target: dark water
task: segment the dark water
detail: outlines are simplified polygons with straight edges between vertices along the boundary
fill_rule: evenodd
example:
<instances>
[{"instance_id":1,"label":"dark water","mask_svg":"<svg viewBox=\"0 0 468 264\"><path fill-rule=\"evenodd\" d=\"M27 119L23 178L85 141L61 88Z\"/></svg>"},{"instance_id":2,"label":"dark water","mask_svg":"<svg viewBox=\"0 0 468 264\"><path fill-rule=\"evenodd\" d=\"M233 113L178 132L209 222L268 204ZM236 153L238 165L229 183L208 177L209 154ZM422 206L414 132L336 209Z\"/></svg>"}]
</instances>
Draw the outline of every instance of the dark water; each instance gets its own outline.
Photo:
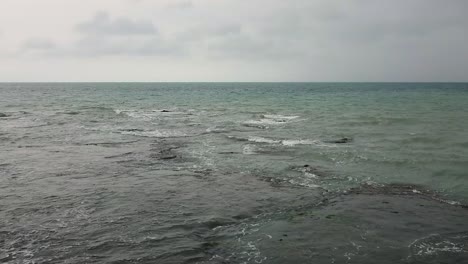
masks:
<instances>
[{"instance_id":1,"label":"dark water","mask_svg":"<svg viewBox=\"0 0 468 264\"><path fill-rule=\"evenodd\" d=\"M131 83L29 84L0 84L0 262L11 263L468 263L468 185L468 84L342 83L179 83Z\"/></svg>"}]
</instances>

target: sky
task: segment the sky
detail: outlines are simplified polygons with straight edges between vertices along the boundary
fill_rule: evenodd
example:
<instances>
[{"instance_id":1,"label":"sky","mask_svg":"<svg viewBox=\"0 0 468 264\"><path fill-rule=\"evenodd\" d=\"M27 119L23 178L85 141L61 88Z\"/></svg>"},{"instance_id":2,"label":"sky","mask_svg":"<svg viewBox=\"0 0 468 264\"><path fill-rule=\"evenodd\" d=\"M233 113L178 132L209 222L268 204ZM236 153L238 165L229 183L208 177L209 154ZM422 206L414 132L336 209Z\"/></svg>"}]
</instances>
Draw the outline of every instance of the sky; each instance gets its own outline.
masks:
<instances>
[{"instance_id":1,"label":"sky","mask_svg":"<svg viewBox=\"0 0 468 264\"><path fill-rule=\"evenodd\" d=\"M152 81L157 82L172 81L179 82L202 81L299 81L364 81L456 81L468 81L468 1L464 0L199 0L0 0L0 81L46 82L51 81Z\"/></svg>"}]
</instances>

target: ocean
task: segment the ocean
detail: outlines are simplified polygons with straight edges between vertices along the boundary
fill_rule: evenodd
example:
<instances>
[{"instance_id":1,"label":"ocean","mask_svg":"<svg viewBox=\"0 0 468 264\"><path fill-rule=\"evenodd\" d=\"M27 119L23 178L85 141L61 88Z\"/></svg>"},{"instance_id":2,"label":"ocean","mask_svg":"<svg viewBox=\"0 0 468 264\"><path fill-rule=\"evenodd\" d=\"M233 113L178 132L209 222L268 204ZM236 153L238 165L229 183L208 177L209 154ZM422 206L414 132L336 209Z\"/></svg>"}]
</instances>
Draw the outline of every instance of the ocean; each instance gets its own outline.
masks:
<instances>
[{"instance_id":1,"label":"ocean","mask_svg":"<svg viewBox=\"0 0 468 264\"><path fill-rule=\"evenodd\" d=\"M303 263L468 263L468 110L468 83L0 83L0 263Z\"/></svg>"}]
</instances>

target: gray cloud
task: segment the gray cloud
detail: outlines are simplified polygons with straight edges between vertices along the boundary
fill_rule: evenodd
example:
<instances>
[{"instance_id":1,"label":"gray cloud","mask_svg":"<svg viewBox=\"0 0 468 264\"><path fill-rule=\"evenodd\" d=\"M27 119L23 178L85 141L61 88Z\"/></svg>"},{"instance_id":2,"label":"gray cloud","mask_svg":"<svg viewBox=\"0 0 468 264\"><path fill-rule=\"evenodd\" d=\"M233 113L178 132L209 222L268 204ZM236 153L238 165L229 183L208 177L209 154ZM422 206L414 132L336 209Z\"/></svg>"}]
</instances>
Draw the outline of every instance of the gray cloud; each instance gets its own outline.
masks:
<instances>
[{"instance_id":1,"label":"gray cloud","mask_svg":"<svg viewBox=\"0 0 468 264\"><path fill-rule=\"evenodd\" d=\"M280 57L286 58L289 55L294 54L290 50L286 50L279 46L264 39L253 36L247 32L244 32L241 24L223 22L216 24L201 24L190 26L187 30L173 34L171 37L166 37L162 34L116 34L117 23L111 23L112 20L107 13L100 13L93 18L93 23L87 22L78 24L77 27L82 36L73 46L73 54L80 56L112 56L116 55L137 56L189 56L192 54L207 58L220 58L227 59L231 58L240 59L276 59ZM125 18L120 18L114 21L131 21L131 19ZM92 25L101 25L91 30L86 30ZM106 34L97 34L99 31ZM125 33L129 31L125 29Z\"/></svg>"},{"instance_id":2,"label":"gray cloud","mask_svg":"<svg viewBox=\"0 0 468 264\"><path fill-rule=\"evenodd\" d=\"M261 19L251 16L228 19L201 19L180 24L184 30L171 32L171 28L164 27L160 33L151 21L123 17L113 18L107 13L101 12L95 15L91 20L80 23L75 27L82 37L72 45L73 54L80 56L110 56L114 55L129 56L195 56L209 59L246 60L288 60L309 65L311 60L320 60L324 64L342 63L340 57L349 58L353 54L361 54L363 60L373 61L375 57L383 58L382 54L398 53L408 55L420 53L419 45L431 45L431 38L436 38L438 32L460 28L467 20L457 6L449 7L433 0L422 1L418 0L406 5L404 10L399 4L388 4L383 6L373 1L360 0L342 4L314 2L302 0L293 0L294 3L274 6L267 12L260 12ZM200 17L199 10L193 9L192 1L180 1L167 4L167 8L189 8L194 10L189 10L194 17ZM255 9L255 5L266 1L253 1L251 7ZM434 15L428 11L439 10L440 14ZM214 9L210 11L222 13L226 11Z\"/></svg>"},{"instance_id":3,"label":"gray cloud","mask_svg":"<svg viewBox=\"0 0 468 264\"><path fill-rule=\"evenodd\" d=\"M186 0L184 1L174 1L168 4L167 4L166 8L169 9L177 9L181 10L190 9L194 7L194 5L192 1Z\"/></svg>"},{"instance_id":4,"label":"gray cloud","mask_svg":"<svg viewBox=\"0 0 468 264\"><path fill-rule=\"evenodd\" d=\"M29 39L24 42L22 46L22 49L25 50L50 50L56 48L56 44L53 41L45 39L39 39L35 38L33 39Z\"/></svg>"},{"instance_id":5,"label":"gray cloud","mask_svg":"<svg viewBox=\"0 0 468 264\"><path fill-rule=\"evenodd\" d=\"M243 34L242 30L242 26L239 24L219 24L215 25L211 24L200 24L202 25L191 26L186 30L179 32L175 35L175 41L182 42L188 44L199 41L203 41L222 38L224 37L237 36Z\"/></svg>"},{"instance_id":6,"label":"gray cloud","mask_svg":"<svg viewBox=\"0 0 468 264\"><path fill-rule=\"evenodd\" d=\"M468 2L455 0L450 6L446 2L431 0L416 0L409 2L394 1L382 3L377 1L361 0L342 3L327 2L318 5L316 1L293 1L296 5L290 5L286 8L274 11L268 20L264 20L257 23L263 34L277 37L288 36L305 39L312 38L332 41L339 40L347 40L364 42L384 39L388 37L420 37L436 31L445 30L452 28L462 28L468 25L462 6L468 7Z\"/></svg>"},{"instance_id":7,"label":"gray cloud","mask_svg":"<svg viewBox=\"0 0 468 264\"><path fill-rule=\"evenodd\" d=\"M91 57L114 56L177 56L183 53L178 45L172 45L162 38L158 31L151 21L147 20L134 20L124 17L120 17L113 20L107 12L98 12L91 21L79 23L76 27L81 36L78 40L74 42L70 48L64 52L67 55Z\"/></svg>"},{"instance_id":8,"label":"gray cloud","mask_svg":"<svg viewBox=\"0 0 468 264\"><path fill-rule=\"evenodd\" d=\"M153 37L137 38L115 38L99 36L85 36L85 37L74 43L72 49L67 53L70 55L91 57L114 56L179 56L183 54L183 50L177 45L170 45L161 38L157 36Z\"/></svg>"},{"instance_id":9,"label":"gray cloud","mask_svg":"<svg viewBox=\"0 0 468 264\"><path fill-rule=\"evenodd\" d=\"M9 55L15 57L17 56L22 57L51 57L55 56L59 53L60 47L56 45L54 41L44 38L31 38L24 41L20 47L12 54Z\"/></svg>"},{"instance_id":10,"label":"gray cloud","mask_svg":"<svg viewBox=\"0 0 468 264\"><path fill-rule=\"evenodd\" d=\"M276 79L305 81L310 80L326 81L433 80L465 80L468 66L468 36L465 32L468 27L468 0L442 1L438 0L386 1L364 0L335 1L323 0L255 0L243 1L235 0L213 1L163 0L157 1L145 0L107 1L107 7L99 1L81 4L76 0L70 0L85 8L67 22L65 29L56 33L49 27L44 27L48 33L42 33L42 29L33 25L16 30L7 28L8 38L4 35L0 44L9 52L28 55L55 56L54 61L72 61L78 58L105 62L117 56L123 67L134 59L162 67L183 68L193 76L215 76L220 72L229 73L230 79L249 80L263 80ZM107 11L93 15L85 12L103 9ZM0 20L9 13L0 11ZM180 80L186 80L188 75L180 74ZM32 36L40 37L22 42Z\"/></svg>"},{"instance_id":11,"label":"gray cloud","mask_svg":"<svg viewBox=\"0 0 468 264\"><path fill-rule=\"evenodd\" d=\"M206 56L220 59L251 60L265 60L269 61L273 60L277 61L278 59L285 60L296 60L300 56L307 56L304 50L292 49L291 48L286 41L278 41L274 39L251 33L239 31L240 32L231 32L228 34L217 34L216 37L209 39L209 41L204 42L204 49Z\"/></svg>"},{"instance_id":12,"label":"gray cloud","mask_svg":"<svg viewBox=\"0 0 468 264\"><path fill-rule=\"evenodd\" d=\"M107 35L148 35L157 34L157 30L151 21L143 20L131 20L124 17L120 17L113 20L110 17L106 12L98 12L93 18L92 20L81 23L76 26L76 29L81 32L90 34Z\"/></svg>"},{"instance_id":13,"label":"gray cloud","mask_svg":"<svg viewBox=\"0 0 468 264\"><path fill-rule=\"evenodd\" d=\"M240 24L220 23L216 25L208 24L203 24L192 27L185 31L175 35L174 43L178 43L194 53L207 58L222 59L247 60L266 60L289 59L297 59L298 56L305 54L299 50L292 50L285 45L291 45L287 41L282 42L268 36L265 36L254 30L246 29Z\"/></svg>"}]
</instances>

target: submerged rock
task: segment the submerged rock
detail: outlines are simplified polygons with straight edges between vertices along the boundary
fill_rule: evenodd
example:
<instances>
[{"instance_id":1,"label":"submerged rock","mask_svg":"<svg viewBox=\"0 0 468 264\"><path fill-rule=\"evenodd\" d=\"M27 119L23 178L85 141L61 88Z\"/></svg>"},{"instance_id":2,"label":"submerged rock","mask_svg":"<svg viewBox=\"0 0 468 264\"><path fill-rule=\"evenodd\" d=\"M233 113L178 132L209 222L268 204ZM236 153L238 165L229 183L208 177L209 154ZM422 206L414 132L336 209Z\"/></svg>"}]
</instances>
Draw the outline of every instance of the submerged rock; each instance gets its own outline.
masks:
<instances>
[{"instance_id":1,"label":"submerged rock","mask_svg":"<svg viewBox=\"0 0 468 264\"><path fill-rule=\"evenodd\" d=\"M312 174L318 177L322 178L326 178L333 177L333 174L325 169L307 164L300 166L291 166L290 169L297 172Z\"/></svg>"},{"instance_id":2,"label":"submerged rock","mask_svg":"<svg viewBox=\"0 0 468 264\"><path fill-rule=\"evenodd\" d=\"M221 252L220 256L236 254L238 262L279 264L284 263L342 263L369 264L380 263L385 264L404 263L409 264L434 263L468 263L468 210L461 206L455 206L442 202L423 188L409 184L392 184L379 186L365 185L351 190L345 194L336 193L321 203L317 203L256 218L237 227L239 233L236 245L220 242L219 247L224 247L225 254ZM287 233L287 241L283 235ZM237 229L233 226L231 232Z\"/></svg>"},{"instance_id":3,"label":"submerged rock","mask_svg":"<svg viewBox=\"0 0 468 264\"><path fill-rule=\"evenodd\" d=\"M8 117L8 115L4 113L1 113L0 111L0 118L4 117Z\"/></svg>"},{"instance_id":4,"label":"submerged rock","mask_svg":"<svg viewBox=\"0 0 468 264\"><path fill-rule=\"evenodd\" d=\"M174 159L178 156L174 155L169 155L171 156L164 156L160 157L160 159L165 160Z\"/></svg>"},{"instance_id":5,"label":"submerged rock","mask_svg":"<svg viewBox=\"0 0 468 264\"><path fill-rule=\"evenodd\" d=\"M80 112L74 111L70 111L66 112L63 112L63 114L72 115L76 115L80 114Z\"/></svg>"},{"instance_id":6,"label":"submerged rock","mask_svg":"<svg viewBox=\"0 0 468 264\"><path fill-rule=\"evenodd\" d=\"M120 129L120 131L129 132L142 132L146 131L144 129L134 128L130 128L126 129Z\"/></svg>"},{"instance_id":7,"label":"submerged rock","mask_svg":"<svg viewBox=\"0 0 468 264\"><path fill-rule=\"evenodd\" d=\"M174 151L182 146L176 145L166 145L165 143L161 142L162 143L157 143L152 146L156 149L154 149L155 152L149 155L151 159L168 160L169 160L177 158L178 154Z\"/></svg>"},{"instance_id":8,"label":"submerged rock","mask_svg":"<svg viewBox=\"0 0 468 264\"><path fill-rule=\"evenodd\" d=\"M413 195L417 194L431 196L436 196L436 193L425 189L423 186L413 184L393 183L391 184L385 184L387 185L379 184L362 184L361 186L350 189L347 193L360 194L365 194L370 195L375 194L398 195Z\"/></svg>"},{"instance_id":9,"label":"submerged rock","mask_svg":"<svg viewBox=\"0 0 468 264\"><path fill-rule=\"evenodd\" d=\"M329 143L342 144L348 143L352 141L352 139L350 138L345 137L337 140L329 141Z\"/></svg>"}]
</instances>

